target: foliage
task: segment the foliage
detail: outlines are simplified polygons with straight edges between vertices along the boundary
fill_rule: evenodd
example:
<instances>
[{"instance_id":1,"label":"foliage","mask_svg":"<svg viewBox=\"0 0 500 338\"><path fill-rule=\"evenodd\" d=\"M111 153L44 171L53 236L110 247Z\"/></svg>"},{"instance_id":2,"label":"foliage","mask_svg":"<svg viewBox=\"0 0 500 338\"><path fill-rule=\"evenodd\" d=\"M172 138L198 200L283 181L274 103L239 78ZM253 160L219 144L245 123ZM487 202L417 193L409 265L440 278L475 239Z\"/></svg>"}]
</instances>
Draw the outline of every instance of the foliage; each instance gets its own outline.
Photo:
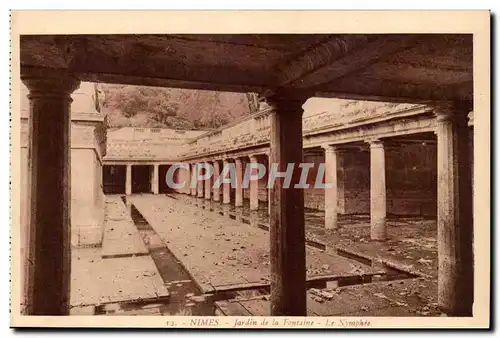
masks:
<instances>
[{"instance_id":1,"label":"foliage","mask_svg":"<svg viewBox=\"0 0 500 338\"><path fill-rule=\"evenodd\" d=\"M122 127L126 126L145 127L158 127L178 129L205 130L214 129L224 125L237 118L249 114L249 107L247 95L240 93L234 93L154 87L119 85L102 85L105 96L103 104L104 111L108 114L108 127Z\"/></svg>"}]
</instances>

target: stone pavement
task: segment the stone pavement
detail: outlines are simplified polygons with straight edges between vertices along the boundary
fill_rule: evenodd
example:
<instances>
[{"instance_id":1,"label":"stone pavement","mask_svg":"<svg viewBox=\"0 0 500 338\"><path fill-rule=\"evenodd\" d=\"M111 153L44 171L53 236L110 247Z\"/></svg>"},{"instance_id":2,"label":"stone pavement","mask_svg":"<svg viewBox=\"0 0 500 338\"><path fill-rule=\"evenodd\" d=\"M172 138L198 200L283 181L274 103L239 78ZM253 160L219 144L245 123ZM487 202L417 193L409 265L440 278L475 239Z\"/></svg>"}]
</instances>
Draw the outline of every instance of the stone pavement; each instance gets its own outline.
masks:
<instances>
[{"instance_id":1,"label":"stone pavement","mask_svg":"<svg viewBox=\"0 0 500 338\"><path fill-rule=\"evenodd\" d=\"M244 222L253 216L245 209L224 208L220 205L203 203L202 199L176 194L172 195L139 195L127 197L127 205L117 196L106 196L106 220L103 248L73 249L72 264L71 315L210 315L214 313L222 315L269 315L269 296L262 293L269 284L269 233L258 226L267 221L261 216L256 223ZM307 209L306 215L307 239L325 246L326 251L307 245L307 275L309 281L320 280L323 284L309 284L308 296L308 315L377 316L440 316L437 306L437 258L435 221L415 218L390 218L388 228L389 240L385 242L369 242L369 219L365 216L340 216L340 230L325 230L322 226L322 213ZM168 250L172 252L174 263L181 265L188 274L180 279L192 279L205 295L210 295L206 302L198 303L184 299L184 284L174 281L173 296L168 292L172 286L170 280L179 279L172 271L179 269L167 262ZM136 225L130 216L132 203L152 228ZM407 275L393 277L402 279L392 280L387 265L422 276L417 278ZM229 295L228 300L208 300L220 293ZM337 250L353 256L342 257L337 254ZM190 289L190 295L199 293ZM202 295L193 298L206 298Z\"/></svg>"},{"instance_id":2,"label":"stone pavement","mask_svg":"<svg viewBox=\"0 0 500 338\"><path fill-rule=\"evenodd\" d=\"M73 251L72 259L71 306L94 306L109 303L128 301L145 301L168 297L169 293L157 271L153 261L149 256L105 259L101 258L97 249L79 249Z\"/></svg>"},{"instance_id":3,"label":"stone pavement","mask_svg":"<svg viewBox=\"0 0 500 338\"><path fill-rule=\"evenodd\" d=\"M119 196L109 196L106 198L105 211L105 219L102 250L101 254L103 258L112 258L147 255L149 252L130 217L130 212L125 205Z\"/></svg>"},{"instance_id":4,"label":"stone pavement","mask_svg":"<svg viewBox=\"0 0 500 338\"><path fill-rule=\"evenodd\" d=\"M356 215L340 216L339 222L340 228L336 230L323 229L322 212L311 212L306 213L306 232L308 238L349 253L375 261L380 261L389 266L417 275L429 277L436 279L438 268L437 245L437 220L419 217L403 217L389 216L387 223L388 240L382 242L370 240L370 220L368 215Z\"/></svg>"},{"instance_id":5,"label":"stone pavement","mask_svg":"<svg viewBox=\"0 0 500 338\"><path fill-rule=\"evenodd\" d=\"M307 293L308 316L405 316L437 316L441 314L437 307L437 291L434 284L423 278L384 282L355 285L323 290L309 289ZM216 302L217 314L228 316L270 316L270 304L268 295L246 299L238 299ZM323 294L323 297L318 297L318 294Z\"/></svg>"},{"instance_id":6,"label":"stone pavement","mask_svg":"<svg viewBox=\"0 0 500 338\"><path fill-rule=\"evenodd\" d=\"M204 292L213 292L264 286L269 285L269 233L261 229L230 218L221 216L217 213L202 209L171 197L162 195L141 195L128 198L148 221L176 257L181 262ZM382 274L383 270L370 267L349 259L339 256L334 251L324 251L309 247L306 249L307 273L308 279L326 278L331 280L346 277Z\"/></svg>"},{"instance_id":7,"label":"stone pavement","mask_svg":"<svg viewBox=\"0 0 500 338\"><path fill-rule=\"evenodd\" d=\"M387 268L393 268L421 278L407 280L402 284L397 281L377 282L347 287L356 290L370 290L364 297L371 298L383 295L382 289L391 294L392 299L398 299L413 296L402 309L397 310L400 316L410 311L409 315L440 315L436 308L437 296L437 237L436 220L419 217L399 217L390 215L388 221L388 240L384 242L370 241L370 220L368 215L339 215L339 223L341 228L337 230L324 230L324 212L310 209L306 209L306 238L312 243L326 247L328 251L335 251L369 265ZM384 296L370 300L377 304L376 309L368 311L359 309L358 315L369 315L375 313L391 315L393 309L384 309ZM224 313L220 308L229 307L228 313L247 313L240 305L235 305L235 301L218 301L218 313ZM175 195L178 199L193 205L207 207L206 201L183 195ZM268 223L266 213L261 213L258 218L260 223ZM249 304L260 304L257 309L266 301L251 299L245 306ZM217 208L217 204L209 203L209 208ZM239 212L248 216L249 210L244 210ZM399 276L395 278L411 278L411 276ZM409 287L414 289L410 292L406 291ZM425 295L423 300L417 295ZM352 313L356 314L357 310L353 308ZM261 308L257 313L263 313ZM363 295L365 291L358 291ZM232 210L234 214L239 214Z\"/></svg>"},{"instance_id":8,"label":"stone pavement","mask_svg":"<svg viewBox=\"0 0 500 338\"><path fill-rule=\"evenodd\" d=\"M377 261L389 266L409 273L432 278L437 278L438 263L437 258L437 225L435 219L414 216L404 217L389 215L387 223L388 241L370 241L370 215L339 215L339 222L340 228L336 230L325 230L324 225L324 211L306 208L305 213L306 237L308 244L320 247L327 247L333 250L339 250L350 255L370 261ZM232 206L227 207L217 203L195 198L181 194L175 194L177 199L191 205L201 205L206 209L210 208L221 209L225 207L230 209L224 213L237 218L250 219L257 217L259 226L265 225L268 229L267 206L259 209L257 213L248 211L248 203L239 211Z\"/></svg>"},{"instance_id":9,"label":"stone pavement","mask_svg":"<svg viewBox=\"0 0 500 338\"><path fill-rule=\"evenodd\" d=\"M105 226L106 232L102 248L84 248L72 249L71 276L70 315L92 315L96 306L113 303L126 302L142 302L166 300L169 296L169 292L158 272L155 265L131 220L126 208L119 198L115 196L106 196L106 211Z\"/></svg>"}]
</instances>

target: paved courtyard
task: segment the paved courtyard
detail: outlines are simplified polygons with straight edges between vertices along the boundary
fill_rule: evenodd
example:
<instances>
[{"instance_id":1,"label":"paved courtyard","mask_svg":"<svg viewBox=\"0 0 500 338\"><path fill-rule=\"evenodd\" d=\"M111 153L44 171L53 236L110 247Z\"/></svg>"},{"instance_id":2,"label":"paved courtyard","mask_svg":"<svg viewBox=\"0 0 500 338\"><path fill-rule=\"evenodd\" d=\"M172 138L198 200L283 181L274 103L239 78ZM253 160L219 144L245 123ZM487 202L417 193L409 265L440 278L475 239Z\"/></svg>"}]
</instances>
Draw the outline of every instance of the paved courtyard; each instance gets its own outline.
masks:
<instances>
[{"instance_id":1,"label":"paved courtyard","mask_svg":"<svg viewBox=\"0 0 500 338\"><path fill-rule=\"evenodd\" d=\"M102 248L73 249L71 305L73 315L269 315L269 236L266 211L250 212L247 205L242 208L236 208L181 194L159 195L144 194L122 197L115 195L106 197L106 218ZM341 230L325 230L322 226L322 212L308 210L306 215L307 237L306 256L308 289L308 315L400 316L439 315L437 308L437 266L435 221L415 218L393 218L388 221L389 240L385 242L369 242L369 220L364 216L350 216L340 218Z\"/></svg>"}]
</instances>

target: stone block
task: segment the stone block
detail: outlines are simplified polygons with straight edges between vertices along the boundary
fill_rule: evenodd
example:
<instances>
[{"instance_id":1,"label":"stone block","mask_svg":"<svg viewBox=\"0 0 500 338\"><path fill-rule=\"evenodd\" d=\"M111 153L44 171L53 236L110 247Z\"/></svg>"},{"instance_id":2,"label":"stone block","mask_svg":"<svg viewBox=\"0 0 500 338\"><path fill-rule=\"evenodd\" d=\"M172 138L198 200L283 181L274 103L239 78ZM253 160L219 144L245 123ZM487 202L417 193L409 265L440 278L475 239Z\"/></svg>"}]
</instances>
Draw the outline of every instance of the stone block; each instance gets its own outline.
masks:
<instances>
[{"instance_id":1,"label":"stone block","mask_svg":"<svg viewBox=\"0 0 500 338\"><path fill-rule=\"evenodd\" d=\"M72 225L71 236L71 243L72 247L100 247L102 244L102 239L103 233L102 226L98 225L87 226L77 225Z\"/></svg>"}]
</instances>

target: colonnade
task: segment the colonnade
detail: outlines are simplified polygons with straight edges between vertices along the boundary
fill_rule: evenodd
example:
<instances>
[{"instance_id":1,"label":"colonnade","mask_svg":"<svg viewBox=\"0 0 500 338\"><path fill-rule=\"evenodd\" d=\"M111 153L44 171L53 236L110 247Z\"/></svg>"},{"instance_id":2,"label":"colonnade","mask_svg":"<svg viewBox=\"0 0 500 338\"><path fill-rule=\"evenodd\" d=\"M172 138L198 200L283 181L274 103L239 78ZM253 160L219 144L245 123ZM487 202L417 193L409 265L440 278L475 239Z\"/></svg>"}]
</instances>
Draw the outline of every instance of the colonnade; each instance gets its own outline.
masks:
<instances>
[{"instance_id":1,"label":"colonnade","mask_svg":"<svg viewBox=\"0 0 500 338\"><path fill-rule=\"evenodd\" d=\"M437 136L437 169L438 251L439 271L438 275L439 305L447 313L461 315L472 313L473 292L472 207L472 187L471 162L468 145L468 115L471 107L463 104L437 104L435 110L437 125L435 132ZM364 140L370 152L370 236L372 241L383 241L387 239L386 145L384 138ZM325 229L338 229L339 200L344 198L343 178L336 173L343 170L343 154L347 151L342 144L324 144L325 162L325 181L326 185L324 191ZM240 177L243 169L241 158L225 158L223 164L234 162L236 170L235 206L242 206L242 193ZM250 210L258 209L258 181L250 181ZM269 189L269 209L272 217L273 203L275 212L278 205L283 207L278 196ZM218 201L218 194L214 187L212 195L209 185L205 185L205 195L199 192L198 197L212 198ZM230 184L223 184L223 203L230 204ZM297 198L285 204L291 207L297 204L303 204L303 194ZM219 173L219 160L203 162L214 164L216 178ZM249 155L250 163L258 163L257 157ZM199 162L192 162L191 167L194 172ZM303 214L295 216L302 225ZM278 184L277 192L283 188ZM287 189L283 191L297 191L294 189Z\"/></svg>"},{"instance_id":2,"label":"colonnade","mask_svg":"<svg viewBox=\"0 0 500 338\"><path fill-rule=\"evenodd\" d=\"M208 161L206 160L198 162L198 161L189 162L187 168L189 168L189 181L185 182L191 189L185 189L181 192L200 198L203 198L224 204L229 204L234 203L235 207L242 207L244 203L244 189L243 185L244 173L248 171L251 174L256 174L256 167L249 167L251 164L256 165L259 161L259 157L264 156L268 158L267 163L269 163L269 153L260 153L245 156L221 157ZM254 179L249 181L248 187L249 191L250 210L258 210L259 206L259 180ZM230 164L235 167L234 176L234 188L229 182L223 182L220 186L215 183L223 173L224 168L228 168ZM201 170L209 166L215 171L207 178L202 180L198 180ZM232 201L231 192L232 187L234 190L234 196ZM266 197L269 209L269 192ZM232 173L226 172L226 178ZM191 182L196 181L196 183Z\"/></svg>"},{"instance_id":3,"label":"colonnade","mask_svg":"<svg viewBox=\"0 0 500 338\"><path fill-rule=\"evenodd\" d=\"M152 170L150 173L149 181L150 180L151 193L155 194L159 194L159 164L151 164ZM126 164L125 182L125 195L132 195L132 170L133 164ZM144 164L139 164L142 165Z\"/></svg>"},{"instance_id":4,"label":"colonnade","mask_svg":"<svg viewBox=\"0 0 500 338\"><path fill-rule=\"evenodd\" d=\"M387 235L386 226L386 214L387 210L386 199L386 182L385 149L383 141L379 139L371 139L365 141L369 145L370 153L370 216L371 230L370 232L372 240L385 240ZM325 229L338 229L339 199L343 198L342 194L344 193L343 183L343 178L339 178L337 173L343 169L343 154L347 151L340 145L327 144L322 146L325 153L325 182L327 186L325 189L324 207L325 211Z\"/></svg>"}]
</instances>

